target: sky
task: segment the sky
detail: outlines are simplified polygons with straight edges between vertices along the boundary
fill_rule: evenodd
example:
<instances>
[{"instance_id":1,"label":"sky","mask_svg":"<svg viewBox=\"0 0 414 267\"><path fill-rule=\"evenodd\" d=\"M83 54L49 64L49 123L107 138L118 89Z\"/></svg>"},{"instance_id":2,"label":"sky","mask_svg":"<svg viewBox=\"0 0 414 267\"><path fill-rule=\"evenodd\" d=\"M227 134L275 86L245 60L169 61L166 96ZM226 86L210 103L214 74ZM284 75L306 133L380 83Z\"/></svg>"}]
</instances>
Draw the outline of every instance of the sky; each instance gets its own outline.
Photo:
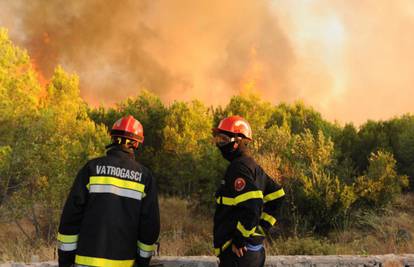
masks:
<instances>
[{"instance_id":1,"label":"sky","mask_svg":"<svg viewBox=\"0 0 414 267\"><path fill-rule=\"evenodd\" d=\"M0 0L0 26L8 29L11 39L20 46L28 50L38 71L47 79L51 76L55 67L61 64L67 71L79 74L82 97L92 105L112 105L127 97L137 95L142 88L154 92L167 104L175 100L188 101L197 98L210 105L225 105L232 96L247 91L257 93L264 99L273 103L302 101L320 111L325 118L343 123L352 122L358 125L369 119L382 120L411 112L414 93L414 1L410 0L337 0L177 0L173 1L153 0L102 1L98 0L49 1L45 0L17 1Z\"/></svg>"}]
</instances>

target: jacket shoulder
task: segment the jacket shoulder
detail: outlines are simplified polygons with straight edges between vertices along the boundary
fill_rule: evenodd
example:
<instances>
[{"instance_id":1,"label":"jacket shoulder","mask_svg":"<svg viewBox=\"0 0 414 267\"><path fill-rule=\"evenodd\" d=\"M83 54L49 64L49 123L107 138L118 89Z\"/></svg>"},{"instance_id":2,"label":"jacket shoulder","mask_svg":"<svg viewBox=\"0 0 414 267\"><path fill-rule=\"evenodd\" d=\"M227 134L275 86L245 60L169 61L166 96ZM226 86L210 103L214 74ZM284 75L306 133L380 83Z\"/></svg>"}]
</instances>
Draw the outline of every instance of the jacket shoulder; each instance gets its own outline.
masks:
<instances>
[{"instance_id":1,"label":"jacket shoulder","mask_svg":"<svg viewBox=\"0 0 414 267\"><path fill-rule=\"evenodd\" d=\"M135 161L136 166L140 168L144 174L150 174L148 175L152 176L152 171L150 169L139 162Z\"/></svg>"},{"instance_id":2,"label":"jacket shoulder","mask_svg":"<svg viewBox=\"0 0 414 267\"><path fill-rule=\"evenodd\" d=\"M102 156L100 157L93 158L89 160L84 164L83 168L86 169L92 168L101 162L102 162L102 160L106 157Z\"/></svg>"},{"instance_id":3,"label":"jacket shoulder","mask_svg":"<svg viewBox=\"0 0 414 267\"><path fill-rule=\"evenodd\" d=\"M228 167L225 175L226 179L231 181L239 177L243 177L249 179L253 181L255 180L255 167L256 165L254 160L250 157L246 156L242 156L232 161Z\"/></svg>"},{"instance_id":4,"label":"jacket shoulder","mask_svg":"<svg viewBox=\"0 0 414 267\"><path fill-rule=\"evenodd\" d=\"M136 164L136 167L142 172L143 176L144 178L145 176L145 179L150 181L154 179L153 174L153 173L150 169L139 162L138 161L134 161L134 164Z\"/></svg>"},{"instance_id":5,"label":"jacket shoulder","mask_svg":"<svg viewBox=\"0 0 414 267\"><path fill-rule=\"evenodd\" d=\"M250 170L253 173L258 166L258 165L254 159L250 156L242 156L232 161L228 168L230 170L231 170L239 168L246 168Z\"/></svg>"}]
</instances>

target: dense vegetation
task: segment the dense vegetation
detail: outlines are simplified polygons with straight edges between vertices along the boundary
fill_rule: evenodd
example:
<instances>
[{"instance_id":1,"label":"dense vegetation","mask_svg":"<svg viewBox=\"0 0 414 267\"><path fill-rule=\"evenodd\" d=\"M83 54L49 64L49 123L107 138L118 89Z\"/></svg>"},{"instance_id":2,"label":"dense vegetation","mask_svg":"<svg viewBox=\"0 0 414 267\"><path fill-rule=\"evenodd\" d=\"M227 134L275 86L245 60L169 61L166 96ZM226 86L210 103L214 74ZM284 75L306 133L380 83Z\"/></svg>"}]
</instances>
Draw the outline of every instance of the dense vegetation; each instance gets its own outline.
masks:
<instances>
[{"instance_id":1,"label":"dense vegetation","mask_svg":"<svg viewBox=\"0 0 414 267\"><path fill-rule=\"evenodd\" d=\"M137 159L152 169L158 182L161 194L187 199L193 209L210 212L213 204L213 194L227 164L211 142L211 130L224 116L235 114L244 116L252 125L254 136L251 152L268 173L284 185L287 197L280 223L285 236L297 237L311 232L325 236L332 230L346 229L355 218L368 211L379 212L406 191L413 190L414 184L414 116L408 114L385 121L369 121L357 128L352 124L341 125L324 120L320 113L301 103L272 105L253 95L235 95L225 107L207 107L200 101L184 102L177 101L170 105L164 105L158 97L145 90L111 108L91 108L80 98L78 77L58 67L45 88L40 85L27 53L14 45L9 39L5 30L0 30L0 219L4 222L14 222L29 240L41 239L48 243L53 243L62 206L77 171L87 160L104 153L104 147L109 141L107 131L116 119L129 113L140 120L144 127L145 143L137 152ZM22 218L30 222L35 230L29 231L21 225Z\"/></svg>"}]
</instances>

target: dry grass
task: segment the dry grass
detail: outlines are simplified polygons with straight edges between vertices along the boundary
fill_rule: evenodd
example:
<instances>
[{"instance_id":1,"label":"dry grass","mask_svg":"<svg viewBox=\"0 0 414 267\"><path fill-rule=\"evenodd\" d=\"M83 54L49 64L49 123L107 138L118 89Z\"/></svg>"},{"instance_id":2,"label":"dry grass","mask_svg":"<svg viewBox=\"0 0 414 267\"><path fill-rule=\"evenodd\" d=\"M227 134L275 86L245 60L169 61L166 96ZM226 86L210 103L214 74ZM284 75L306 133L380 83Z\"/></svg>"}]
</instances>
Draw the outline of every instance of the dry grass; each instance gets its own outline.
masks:
<instances>
[{"instance_id":1,"label":"dry grass","mask_svg":"<svg viewBox=\"0 0 414 267\"><path fill-rule=\"evenodd\" d=\"M357 215L350 224L350 228L344 231L339 231L333 232L326 238L317 237L311 234L305 237L295 238L276 238L272 244L267 244L268 254L277 255L295 255L299 254L316 255L338 254L369 255L395 253L393 254L414 253L414 194L410 194L400 196L393 205L381 211L382 215L378 215L378 210L366 210Z\"/></svg>"},{"instance_id":2,"label":"dry grass","mask_svg":"<svg viewBox=\"0 0 414 267\"><path fill-rule=\"evenodd\" d=\"M22 233L16 225L11 223L0 223L0 262L14 261L25 262L29 262L33 260L33 256L37 257L37 260L45 261L57 258L55 257L55 247L46 244L40 240L28 240ZM25 221L21 221L20 223L27 233L33 235L34 230L29 223Z\"/></svg>"},{"instance_id":3,"label":"dry grass","mask_svg":"<svg viewBox=\"0 0 414 267\"><path fill-rule=\"evenodd\" d=\"M160 238L161 242L160 251L160 255L177 255L181 256L198 255L210 255L212 247L212 219L202 214L197 214L197 211L191 210L189 207L188 202L177 198L160 198L161 222L161 234Z\"/></svg>"},{"instance_id":4,"label":"dry grass","mask_svg":"<svg viewBox=\"0 0 414 267\"><path fill-rule=\"evenodd\" d=\"M332 239L335 241L338 253L343 254L381 254L394 253L398 254L405 253L414 253L414 194L409 194L404 196L399 197L395 203L390 207L383 211L384 215L381 216L375 215L374 211L366 211L358 217L351 229L333 235Z\"/></svg>"}]
</instances>

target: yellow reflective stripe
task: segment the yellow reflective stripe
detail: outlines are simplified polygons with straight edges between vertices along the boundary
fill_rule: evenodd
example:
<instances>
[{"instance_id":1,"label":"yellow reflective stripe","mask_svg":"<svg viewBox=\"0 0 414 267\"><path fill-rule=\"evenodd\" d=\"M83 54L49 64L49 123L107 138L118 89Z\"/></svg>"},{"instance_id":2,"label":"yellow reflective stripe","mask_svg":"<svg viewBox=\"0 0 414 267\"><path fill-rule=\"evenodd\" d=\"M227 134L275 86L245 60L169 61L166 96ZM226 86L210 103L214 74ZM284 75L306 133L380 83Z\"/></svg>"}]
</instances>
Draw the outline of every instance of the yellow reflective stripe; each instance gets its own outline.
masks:
<instances>
[{"instance_id":1,"label":"yellow reflective stripe","mask_svg":"<svg viewBox=\"0 0 414 267\"><path fill-rule=\"evenodd\" d=\"M265 236L265 233L262 227L259 225L256 229L255 233L253 233L253 236Z\"/></svg>"},{"instance_id":2,"label":"yellow reflective stripe","mask_svg":"<svg viewBox=\"0 0 414 267\"><path fill-rule=\"evenodd\" d=\"M217 197L217 203L219 204L228 205L232 206L230 205L235 205L234 202L234 198L224 197L219 197L218 199Z\"/></svg>"},{"instance_id":3,"label":"yellow reflective stripe","mask_svg":"<svg viewBox=\"0 0 414 267\"><path fill-rule=\"evenodd\" d=\"M75 264L81 265L92 266L101 266L122 267L132 267L134 263L135 259L127 260L114 260L102 258L91 257L76 255L75 260Z\"/></svg>"},{"instance_id":4,"label":"yellow reflective stripe","mask_svg":"<svg viewBox=\"0 0 414 267\"><path fill-rule=\"evenodd\" d=\"M139 241L138 242L137 244L139 249L146 251L155 251L156 247L156 245L155 244L149 245L146 244Z\"/></svg>"},{"instance_id":5,"label":"yellow reflective stripe","mask_svg":"<svg viewBox=\"0 0 414 267\"><path fill-rule=\"evenodd\" d=\"M232 240L228 240L222 247L223 252L228 246L229 248L230 244L231 246Z\"/></svg>"},{"instance_id":6,"label":"yellow reflective stripe","mask_svg":"<svg viewBox=\"0 0 414 267\"><path fill-rule=\"evenodd\" d=\"M266 221L271 225L273 226L276 222L277 221L276 218L275 218L269 214L264 212L262 212L261 219L265 220Z\"/></svg>"},{"instance_id":7,"label":"yellow reflective stripe","mask_svg":"<svg viewBox=\"0 0 414 267\"><path fill-rule=\"evenodd\" d=\"M280 189L272 193L268 194L265 196L264 197L264 203L277 199L285 195L285 193L283 189L284 188Z\"/></svg>"},{"instance_id":8,"label":"yellow reflective stripe","mask_svg":"<svg viewBox=\"0 0 414 267\"><path fill-rule=\"evenodd\" d=\"M235 205L236 205L247 200L257 198L263 199L263 195L262 191L258 190L256 191L251 191L240 195L235 198Z\"/></svg>"},{"instance_id":9,"label":"yellow reflective stripe","mask_svg":"<svg viewBox=\"0 0 414 267\"><path fill-rule=\"evenodd\" d=\"M134 191L144 192L145 186L145 185L136 182L125 180L119 178L103 176L91 176L90 178L90 182L87 186L89 189L89 185L95 184L106 185L112 185L123 188L127 189L136 190Z\"/></svg>"},{"instance_id":10,"label":"yellow reflective stripe","mask_svg":"<svg viewBox=\"0 0 414 267\"><path fill-rule=\"evenodd\" d=\"M220 248L215 248L214 250L214 254L217 256L219 256L220 252Z\"/></svg>"},{"instance_id":11,"label":"yellow reflective stripe","mask_svg":"<svg viewBox=\"0 0 414 267\"><path fill-rule=\"evenodd\" d=\"M66 235L59 233L58 232L57 239L57 240L63 243L74 243L78 241L78 235Z\"/></svg>"},{"instance_id":12,"label":"yellow reflective stripe","mask_svg":"<svg viewBox=\"0 0 414 267\"><path fill-rule=\"evenodd\" d=\"M255 232L256 227L254 227L250 230L246 230L244 226L239 222L238 221L237 228L240 232L241 232L243 236L247 238Z\"/></svg>"},{"instance_id":13,"label":"yellow reflective stripe","mask_svg":"<svg viewBox=\"0 0 414 267\"><path fill-rule=\"evenodd\" d=\"M257 191L253 191L247 192L238 196L234 198L226 197L221 197L217 198L217 203L220 204L226 205L233 206L248 200L258 198L262 199L263 198L263 194L262 191L258 190Z\"/></svg>"},{"instance_id":14,"label":"yellow reflective stripe","mask_svg":"<svg viewBox=\"0 0 414 267\"><path fill-rule=\"evenodd\" d=\"M214 250L214 254L217 256L228 247L231 245L232 241L233 240L229 240L220 248L215 248Z\"/></svg>"},{"instance_id":15,"label":"yellow reflective stripe","mask_svg":"<svg viewBox=\"0 0 414 267\"><path fill-rule=\"evenodd\" d=\"M252 234L252 236L257 237L258 236L262 237L266 235L259 233L256 232Z\"/></svg>"}]
</instances>

